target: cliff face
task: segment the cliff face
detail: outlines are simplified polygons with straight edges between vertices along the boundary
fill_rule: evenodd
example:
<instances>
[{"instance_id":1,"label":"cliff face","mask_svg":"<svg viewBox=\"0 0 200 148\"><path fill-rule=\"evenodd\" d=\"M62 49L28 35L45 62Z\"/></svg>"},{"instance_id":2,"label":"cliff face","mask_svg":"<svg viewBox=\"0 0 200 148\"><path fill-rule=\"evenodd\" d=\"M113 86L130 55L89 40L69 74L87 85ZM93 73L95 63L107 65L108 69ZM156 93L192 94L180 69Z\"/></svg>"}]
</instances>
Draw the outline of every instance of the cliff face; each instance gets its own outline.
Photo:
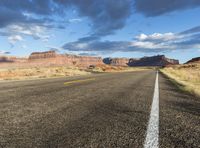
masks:
<instances>
[{"instance_id":1,"label":"cliff face","mask_svg":"<svg viewBox=\"0 0 200 148\"><path fill-rule=\"evenodd\" d=\"M126 65L131 66L163 66L170 65L179 64L179 61L178 60L166 58L164 55L157 55L159 56L145 57L139 59L133 58L128 59L126 58L104 58L103 61L106 65L107 64L115 66L128 66Z\"/></svg>"},{"instance_id":2,"label":"cliff face","mask_svg":"<svg viewBox=\"0 0 200 148\"><path fill-rule=\"evenodd\" d=\"M103 63L108 64L112 63L111 62L111 58L107 57L109 58L104 58L103 61Z\"/></svg>"},{"instance_id":3,"label":"cliff face","mask_svg":"<svg viewBox=\"0 0 200 148\"><path fill-rule=\"evenodd\" d=\"M110 64L114 66L127 66L129 59L125 58L113 58L112 60L111 58L111 63Z\"/></svg>"},{"instance_id":4,"label":"cliff face","mask_svg":"<svg viewBox=\"0 0 200 148\"><path fill-rule=\"evenodd\" d=\"M129 61L129 59L127 58L104 58L103 61L106 65L107 64L114 66L127 66L127 65Z\"/></svg>"},{"instance_id":5,"label":"cliff face","mask_svg":"<svg viewBox=\"0 0 200 148\"><path fill-rule=\"evenodd\" d=\"M195 57L197 58L194 58L186 62L186 64L191 63L193 63L196 62L194 63L198 62L199 64L200 60L200 57Z\"/></svg>"},{"instance_id":6,"label":"cliff face","mask_svg":"<svg viewBox=\"0 0 200 148\"><path fill-rule=\"evenodd\" d=\"M25 62L28 60L25 58L19 58L11 56L7 57L8 56L0 56L0 63L20 63Z\"/></svg>"},{"instance_id":7,"label":"cliff face","mask_svg":"<svg viewBox=\"0 0 200 148\"><path fill-rule=\"evenodd\" d=\"M179 61L177 60L167 58L163 55L161 55L150 57L144 57L140 59L136 59L132 58L131 59L123 58L106 58L102 59L101 57L81 56L72 55L64 54L58 54L54 51L49 51L45 52L35 52L30 55L28 59L26 58L6 57L4 56L0 57L1 68L2 67L13 66L13 67L17 66L18 67L28 67L57 66L66 66L64 65L71 66L77 66L86 67L92 65L99 65L108 64L114 66L165 66L170 65L179 64ZM196 58L191 60L192 61L200 61L200 58Z\"/></svg>"},{"instance_id":8,"label":"cliff face","mask_svg":"<svg viewBox=\"0 0 200 148\"><path fill-rule=\"evenodd\" d=\"M13 62L14 61L13 58L8 57L4 56L1 56L0 58L0 62Z\"/></svg>"},{"instance_id":9,"label":"cliff face","mask_svg":"<svg viewBox=\"0 0 200 148\"><path fill-rule=\"evenodd\" d=\"M68 55L64 55L59 58L69 61L67 63L74 65L81 66L97 65L99 65L103 64L102 59L101 57L96 57L84 56Z\"/></svg>"},{"instance_id":10,"label":"cliff face","mask_svg":"<svg viewBox=\"0 0 200 148\"><path fill-rule=\"evenodd\" d=\"M45 52L35 52L31 53L30 57L29 55L29 60L40 59L51 58L55 58L57 55L55 51L47 51Z\"/></svg>"},{"instance_id":11,"label":"cliff face","mask_svg":"<svg viewBox=\"0 0 200 148\"><path fill-rule=\"evenodd\" d=\"M81 66L98 65L103 64L102 59L101 57L96 57L82 56L70 55L66 54L64 55L60 54L56 54L56 52L54 51L48 51L46 52L36 52L32 53L29 57L29 62L37 62L38 64L53 65L70 65Z\"/></svg>"},{"instance_id":12,"label":"cliff face","mask_svg":"<svg viewBox=\"0 0 200 148\"><path fill-rule=\"evenodd\" d=\"M172 65L179 64L179 61L178 60L166 58L164 55L157 55L159 56L145 57L144 57L138 60L129 60L129 61L128 65L131 66L163 66Z\"/></svg>"}]
</instances>

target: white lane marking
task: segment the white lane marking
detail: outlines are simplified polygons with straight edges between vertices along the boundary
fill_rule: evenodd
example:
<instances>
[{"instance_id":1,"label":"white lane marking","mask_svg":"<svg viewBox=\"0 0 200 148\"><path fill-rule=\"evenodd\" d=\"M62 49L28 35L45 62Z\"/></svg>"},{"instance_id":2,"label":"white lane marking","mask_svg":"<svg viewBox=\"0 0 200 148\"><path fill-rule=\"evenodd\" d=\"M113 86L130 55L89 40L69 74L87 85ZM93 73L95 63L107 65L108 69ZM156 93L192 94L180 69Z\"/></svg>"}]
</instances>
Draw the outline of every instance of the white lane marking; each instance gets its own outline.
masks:
<instances>
[{"instance_id":1,"label":"white lane marking","mask_svg":"<svg viewBox=\"0 0 200 148\"><path fill-rule=\"evenodd\" d=\"M147 133L144 145L144 148L158 148L159 146L159 92L158 75L158 71L156 75L156 76L154 92L152 106L151 105L151 110L150 117L147 130Z\"/></svg>"}]
</instances>

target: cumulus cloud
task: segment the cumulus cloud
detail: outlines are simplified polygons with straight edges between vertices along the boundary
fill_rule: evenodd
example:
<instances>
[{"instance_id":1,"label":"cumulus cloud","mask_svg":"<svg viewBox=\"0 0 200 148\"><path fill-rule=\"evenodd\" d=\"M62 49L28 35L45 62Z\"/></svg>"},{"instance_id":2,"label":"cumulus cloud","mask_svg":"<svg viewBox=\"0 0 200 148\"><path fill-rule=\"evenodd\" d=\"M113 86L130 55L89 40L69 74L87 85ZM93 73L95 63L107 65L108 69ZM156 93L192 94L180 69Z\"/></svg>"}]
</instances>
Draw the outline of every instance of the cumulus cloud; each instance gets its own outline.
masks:
<instances>
[{"instance_id":1,"label":"cumulus cloud","mask_svg":"<svg viewBox=\"0 0 200 148\"><path fill-rule=\"evenodd\" d=\"M153 52L155 53L160 52L164 52L176 50L186 49L199 49L200 47L200 33L190 33L185 34L181 33L174 33L168 32L170 33L155 33L147 35L148 34L141 34L137 36L131 41L102 41L98 39L96 40L79 40L74 42L66 43L62 48L67 50L70 51L77 51L108 52L119 52L117 51L124 52L136 52L134 51L141 52ZM191 30L193 29L189 29L187 30Z\"/></svg>"},{"instance_id":2,"label":"cumulus cloud","mask_svg":"<svg viewBox=\"0 0 200 148\"><path fill-rule=\"evenodd\" d=\"M128 18L131 14L131 10L133 5L133 0L70 0L16 0L12 1L6 0L0 0L0 36L14 36L19 35L23 37L26 36L31 36L35 39L40 39L45 42L48 42L50 35L43 33L46 32L45 28L51 29L52 28L65 29L65 26L69 23L74 23L81 22L83 18L87 18L90 22L91 31L88 36L80 38L78 41L80 42L91 41L97 40L103 37L114 33L118 30L124 27ZM67 14L68 10L72 10L73 8L78 14L77 18L70 19L67 21L61 21ZM8 41L15 43L11 39Z\"/></svg>"},{"instance_id":3,"label":"cumulus cloud","mask_svg":"<svg viewBox=\"0 0 200 148\"><path fill-rule=\"evenodd\" d=\"M19 23L21 24L17 24L9 25L5 28L4 29L0 29L0 35L3 36L7 36L8 38L9 44L10 42L13 46L17 41L22 41L22 38L26 36L29 36L37 40L40 39L44 42L48 42L49 38L51 37L48 33L47 27L38 25L28 24L30 25Z\"/></svg>"},{"instance_id":4,"label":"cumulus cloud","mask_svg":"<svg viewBox=\"0 0 200 148\"><path fill-rule=\"evenodd\" d=\"M200 27L198 26L179 33L165 33L143 34L138 35L131 41L106 41L102 39L102 37L113 34L118 30L122 29L125 25L127 20L132 13L133 3L137 12L142 13L147 16L151 16L152 17L179 10L192 8L200 6L200 0L121 0L11 0L0 0L0 35L8 37L9 42L13 44L18 41L22 41L23 37L30 36L36 39L40 39L45 42L49 41L50 36L47 31L47 29L54 28L65 29L65 23L81 22L83 18L87 18L90 22L91 31L89 35L81 38L74 42L66 43L62 48L72 51L97 51L101 52L124 51L131 51L152 52L190 48L199 48L199 40L197 37L200 33ZM67 21L60 22L54 19L58 17L62 18L67 15L67 10L72 10L72 7L78 14L77 18L71 19Z\"/></svg>"},{"instance_id":5,"label":"cumulus cloud","mask_svg":"<svg viewBox=\"0 0 200 148\"><path fill-rule=\"evenodd\" d=\"M166 51L171 49L169 45L165 44L158 44L153 42L139 41L136 40L132 41L102 41L96 40L96 41L81 43L79 41L73 42L68 43L62 46L63 49L70 51L90 52L108 53L119 52L136 52L134 51L143 52L157 52Z\"/></svg>"},{"instance_id":6,"label":"cumulus cloud","mask_svg":"<svg viewBox=\"0 0 200 148\"><path fill-rule=\"evenodd\" d=\"M46 28L42 26L36 25L29 25L23 24L19 24L17 25L11 25L7 27L9 28L7 28L9 32L9 33L14 34L21 34L31 36L36 39L44 38L43 37L43 35L41 35L45 32Z\"/></svg>"},{"instance_id":7,"label":"cumulus cloud","mask_svg":"<svg viewBox=\"0 0 200 148\"><path fill-rule=\"evenodd\" d=\"M30 14L42 16L46 16L46 17L50 15L55 11L56 7L53 6L56 6L52 4L51 1L47 0L13 0L15 1L7 0L1 0L0 3L0 27L5 27L12 24L19 23L29 23L27 24L34 23L43 23L47 21L47 19L41 19L33 17L29 17L31 16ZM30 15L27 15L28 14Z\"/></svg>"},{"instance_id":8,"label":"cumulus cloud","mask_svg":"<svg viewBox=\"0 0 200 148\"><path fill-rule=\"evenodd\" d=\"M19 35L13 35L8 37L9 43L13 45L18 41L22 41L24 39Z\"/></svg>"},{"instance_id":9,"label":"cumulus cloud","mask_svg":"<svg viewBox=\"0 0 200 148\"><path fill-rule=\"evenodd\" d=\"M124 27L126 20L131 14L131 0L100 0L102 1L96 0L39 0L14 0L16 1L0 0L0 28L15 24L21 23L28 24L36 24L40 25L46 23L55 22L57 21L52 21L54 15L60 16L62 19L65 14L65 12L71 8L75 8L79 14L80 17L86 17L91 20L92 34L95 36L102 36L114 33L115 31ZM70 19L69 22L80 22L82 18L74 19ZM60 28L60 25L56 27ZM61 28L64 28L63 24Z\"/></svg>"},{"instance_id":10,"label":"cumulus cloud","mask_svg":"<svg viewBox=\"0 0 200 148\"><path fill-rule=\"evenodd\" d=\"M183 49L199 49L200 47L200 33L192 31L190 30L194 30L193 28L191 29L189 29L180 33L162 33L164 34L159 33L149 34L151 35L142 34L138 36L137 35L135 39L132 43L133 46L136 46L140 48L140 49L145 48L143 49L148 49L152 51L154 51L154 49L159 49L162 51L180 50Z\"/></svg>"},{"instance_id":11,"label":"cumulus cloud","mask_svg":"<svg viewBox=\"0 0 200 148\"><path fill-rule=\"evenodd\" d=\"M170 12L177 11L185 9L195 8L196 7L200 7L200 1L198 0L135 0L135 7L137 12L142 13L146 16L151 17L157 16Z\"/></svg>"},{"instance_id":12,"label":"cumulus cloud","mask_svg":"<svg viewBox=\"0 0 200 148\"><path fill-rule=\"evenodd\" d=\"M132 2L131 0L100 0L73 0L55 0L53 1L63 6L67 7L71 6L75 7L79 13L80 17L87 17L91 20L92 24L92 31L91 36L103 36L111 34L115 32L115 31L124 27L126 20L130 15L131 14Z\"/></svg>"},{"instance_id":13,"label":"cumulus cloud","mask_svg":"<svg viewBox=\"0 0 200 148\"><path fill-rule=\"evenodd\" d=\"M63 46L62 48L69 51L101 51L99 52L106 51L118 51L123 50L127 47L128 43L127 45L128 42L115 41L102 41L97 40L89 42L84 42L84 43L79 41L73 42L68 43L64 45Z\"/></svg>"},{"instance_id":14,"label":"cumulus cloud","mask_svg":"<svg viewBox=\"0 0 200 148\"><path fill-rule=\"evenodd\" d=\"M151 40L156 41L166 41L175 39L179 37L181 37L176 35L176 34L170 32L168 33L162 33L164 34L158 33L154 33L149 35L143 34L138 35L140 36L136 36L136 39L142 41L153 41Z\"/></svg>"}]
</instances>

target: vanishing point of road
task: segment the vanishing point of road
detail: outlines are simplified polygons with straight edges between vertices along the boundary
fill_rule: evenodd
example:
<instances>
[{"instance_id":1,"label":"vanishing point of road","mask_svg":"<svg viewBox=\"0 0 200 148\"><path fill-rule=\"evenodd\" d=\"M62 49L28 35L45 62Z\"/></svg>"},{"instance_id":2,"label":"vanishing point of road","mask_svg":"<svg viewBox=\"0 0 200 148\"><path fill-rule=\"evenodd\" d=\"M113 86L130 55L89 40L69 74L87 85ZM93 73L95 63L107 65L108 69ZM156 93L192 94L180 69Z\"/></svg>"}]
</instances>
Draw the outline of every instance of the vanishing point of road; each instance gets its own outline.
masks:
<instances>
[{"instance_id":1,"label":"vanishing point of road","mask_svg":"<svg viewBox=\"0 0 200 148\"><path fill-rule=\"evenodd\" d=\"M14 147L18 148L47 147L86 148L109 148L113 147L128 148L171 148L175 147L186 148L200 147L200 98L195 97L180 90L167 78L161 74L153 70L117 73L100 74L85 76L37 80L0 82L0 147Z\"/></svg>"}]
</instances>

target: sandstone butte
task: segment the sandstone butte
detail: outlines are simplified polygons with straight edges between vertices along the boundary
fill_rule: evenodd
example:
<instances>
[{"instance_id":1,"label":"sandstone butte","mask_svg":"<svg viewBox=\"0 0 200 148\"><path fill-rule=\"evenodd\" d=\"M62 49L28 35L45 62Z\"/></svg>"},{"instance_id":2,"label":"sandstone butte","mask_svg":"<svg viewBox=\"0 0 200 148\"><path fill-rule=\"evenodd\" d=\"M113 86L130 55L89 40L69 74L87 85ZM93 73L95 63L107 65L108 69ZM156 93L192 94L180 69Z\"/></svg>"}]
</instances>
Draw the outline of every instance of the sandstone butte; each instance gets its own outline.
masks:
<instances>
[{"instance_id":1,"label":"sandstone butte","mask_svg":"<svg viewBox=\"0 0 200 148\"><path fill-rule=\"evenodd\" d=\"M186 64L193 63L200 63L200 57L195 57L197 58L194 58L186 62Z\"/></svg>"},{"instance_id":2,"label":"sandstone butte","mask_svg":"<svg viewBox=\"0 0 200 148\"><path fill-rule=\"evenodd\" d=\"M105 64L109 64L115 66L164 66L175 65L179 64L179 61L178 60L166 58L164 55L158 55L156 56L148 57L138 58L140 59L133 58L127 59L129 58L104 58L103 61Z\"/></svg>"},{"instance_id":3,"label":"sandstone butte","mask_svg":"<svg viewBox=\"0 0 200 148\"><path fill-rule=\"evenodd\" d=\"M1 63L0 67L5 67L9 65L15 66L18 67L25 67L29 66L33 67L48 66L66 66L64 65L71 66L75 66L86 67L90 65L100 65L104 64L102 58L100 57L82 56L73 55L63 54L58 54L54 51L48 51L44 52L35 52L31 53L29 57L27 58L6 57L4 56L0 57L0 63Z\"/></svg>"},{"instance_id":4,"label":"sandstone butte","mask_svg":"<svg viewBox=\"0 0 200 148\"><path fill-rule=\"evenodd\" d=\"M166 58L164 55L158 55L156 56L149 57L145 57L138 59L130 59L128 65L131 66L165 66L174 65L178 65L179 63L179 61L178 60Z\"/></svg>"},{"instance_id":5,"label":"sandstone butte","mask_svg":"<svg viewBox=\"0 0 200 148\"><path fill-rule=\"evenodd\" d=\"M72 55L66 54L58 54L54 51L48 51L44 52L32 52L28 58L21 58L11 57L1 56L0 59L0 67L4 67L5 68L9 66L16 67L28 67L57 66L63 66L67 65L68 66L72 66L87 67L91 65L101 65L106 64L114 66L164 66L180 64L178 60L166 58L164 55L160 55L149 57L144 57L139 59L131 58L130 59L126 58L106 58L102 59L101 57L83 56Z\"/></svg>"},{"instance_id":6,"label":"sandstone butte","mask_svg":"<svg viewBox=\"0 0 200 148\"><path fill-rule=\"evenodd\" d=\"M48 51L46 52L35 52L30 55L28 59L29 62L35 62L45 64L47 63L53 65L66 65L83 66L95 65L99 65L103 64L102 59L101 57L83 56L72 55L64 54L58 54L54 51Z\"/></svg>"},{"instance_id":7,"label":"sandstone butte","mask_svg":"<svg viewBox=\"0 0 200 148\"><path fill-rule=\"evenodd\" d=\"M103 61L106 65L107 64L114 66L128 66L129 59L127 58L104 58Z\"/></svg>"}]
</instances>

